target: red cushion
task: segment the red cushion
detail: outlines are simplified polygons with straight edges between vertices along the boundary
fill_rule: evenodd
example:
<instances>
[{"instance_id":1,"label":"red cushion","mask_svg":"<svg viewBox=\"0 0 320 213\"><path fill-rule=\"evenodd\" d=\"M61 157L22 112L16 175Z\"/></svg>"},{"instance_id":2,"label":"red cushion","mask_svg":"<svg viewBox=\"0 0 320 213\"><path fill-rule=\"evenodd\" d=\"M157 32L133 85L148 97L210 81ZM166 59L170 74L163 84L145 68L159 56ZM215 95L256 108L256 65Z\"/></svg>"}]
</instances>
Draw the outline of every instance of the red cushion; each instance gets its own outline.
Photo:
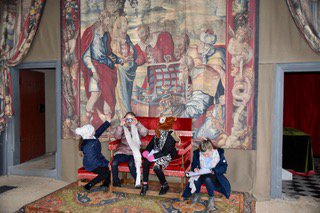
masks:
<instances>
[{"instance_id":1,"label":"red cushion","mask_svg":"<svg viewBox=\"0 0 320 213\"><path fill-rule=\"evenodd\" d=\"M96 177L98 175L92 172L87 171L83 168L85 167L82 167L78 169L78 179L92 179Z\"/></svg>"}]
</instances>

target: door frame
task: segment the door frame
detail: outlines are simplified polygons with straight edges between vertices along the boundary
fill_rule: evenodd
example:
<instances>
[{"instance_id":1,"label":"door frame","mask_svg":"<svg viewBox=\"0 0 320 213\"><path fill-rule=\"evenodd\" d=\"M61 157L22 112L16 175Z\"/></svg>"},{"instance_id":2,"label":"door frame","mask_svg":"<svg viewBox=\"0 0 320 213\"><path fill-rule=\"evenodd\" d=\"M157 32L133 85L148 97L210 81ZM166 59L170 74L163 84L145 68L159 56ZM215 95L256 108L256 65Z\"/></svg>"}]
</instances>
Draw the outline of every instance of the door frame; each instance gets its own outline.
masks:
<instances>
[{"instance_id":1,"label":"door frame","mask_svg":"<svg viewBox=\"0 0 320 213\"><path fill-rule=\"evenodd\" d=\"M5 133L4 137L5 137L6 160L5 170L6 174L31 175L50 177L53 177L57 179L61 179L61 150L62 146L61 144L62 114L62 99L61 86L62 88L61 79L61 64L60 59L56 61L32 62L25 62L18 65L12 68L10 68L10 72L12 81L12 102L13 106L14 114L8 123L6 127ZM56 78L55 80L56 92L55 90L56 100L56 110L57 118L56 116L57 130L57 147L55 159L55 165L56 169L49 172L44 170L39 172L36 172L24 170L20 170L14 166L21 164L20 163L20 103L19 80L19 73L21 69L54 69Z\"/></svg>"},{"instance_id":2,"label":"door frame","mask_svg":"<svg viewBox=\"0 0 320 213\"><path fill-rule=\"evenodd\" d=\"M271 164L270 189L270 198L282 198L282 147L283 143L282 139L283 129L283 111L284 89L284 72L320 72L320 62L306 62L304 63L289 63L277 64L276 67L275 90L274 97L274 106L273 129L273 139L272 143Z\"/></svg>"}]
</instances>

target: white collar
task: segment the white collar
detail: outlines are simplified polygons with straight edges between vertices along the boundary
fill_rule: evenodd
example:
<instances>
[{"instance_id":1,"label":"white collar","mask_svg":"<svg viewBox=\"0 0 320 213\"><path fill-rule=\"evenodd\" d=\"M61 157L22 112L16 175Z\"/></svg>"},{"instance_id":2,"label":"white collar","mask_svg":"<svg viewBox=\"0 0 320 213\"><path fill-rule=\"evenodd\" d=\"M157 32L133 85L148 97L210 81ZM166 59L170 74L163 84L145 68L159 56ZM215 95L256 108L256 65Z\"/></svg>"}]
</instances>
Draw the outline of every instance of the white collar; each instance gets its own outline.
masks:
<instances>
[{"instance_id":1,"label":"white collar","mask_svg":"<svg viewBox=\"0 0 320 213\"><path fill-rule=\"evenodd\" d=\"M142 43L140 40L138 43L139 46L143 52L145 52L147 47L148 46L150 45L153 49L156 45L158 40L159 33L160 34L159 32L157 32L150 34L150 35L145 43Z\"/></svg>"}]
</instances>

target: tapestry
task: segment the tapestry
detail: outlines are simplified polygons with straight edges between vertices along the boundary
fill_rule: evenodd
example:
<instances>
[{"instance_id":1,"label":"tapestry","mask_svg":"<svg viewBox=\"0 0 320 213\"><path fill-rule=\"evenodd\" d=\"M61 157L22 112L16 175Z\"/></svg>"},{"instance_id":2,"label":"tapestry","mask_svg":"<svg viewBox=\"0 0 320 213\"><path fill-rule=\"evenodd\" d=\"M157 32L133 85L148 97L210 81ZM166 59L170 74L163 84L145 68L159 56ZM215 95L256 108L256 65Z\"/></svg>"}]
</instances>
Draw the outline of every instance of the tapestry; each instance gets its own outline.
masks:
<instances>
[{"instance_id":1,"label":"tapestry","mask_svg":"<svg viewBox=\"0 0 320 213\"><path fill-rule=\"evenodd\" d=\"M62 28L63 40L62 44L63 96L63 138L73 137L73 131L77 126L90 123L97 127L110 115L112 119L112 127L103 135L106 141L112 139L114 128L126 112L133 111L137 116L156 117L163 115L189 118L193 119L193 138L209 137L225 148L255 149L256 114L257 60L255 48L256 34L256 0L201 0L195 1L179 0L63 0Z\"/></svg>"},{"instance_id":2,"label":"tapestry","mask_svg":"<svg viewBox=\"0 0 320 213\"><path fill-rule=\"evenodd\" d=\"M24 206L17 212L98 212L115 212L119 213L132 212L150 212L158 213L165 212L190 213L194 212L198 213L202 212L206 212L206 206L208 197L204 193L199 203L193 205L186 201L182 201L177 198L154 197L150 196L141 197L140 195L123 193L121 192L117 193L105 192L100 188L96 187L89 192L86 192L83 188L78 186L76 182L69 185L38 200ZM237 192L231 194L230 198L226 199L223 197L215 197L215 206L218 210L214 212L250 212L255 213L255 199L247 193L235 193Z\"/></svg>"}]
</instances>

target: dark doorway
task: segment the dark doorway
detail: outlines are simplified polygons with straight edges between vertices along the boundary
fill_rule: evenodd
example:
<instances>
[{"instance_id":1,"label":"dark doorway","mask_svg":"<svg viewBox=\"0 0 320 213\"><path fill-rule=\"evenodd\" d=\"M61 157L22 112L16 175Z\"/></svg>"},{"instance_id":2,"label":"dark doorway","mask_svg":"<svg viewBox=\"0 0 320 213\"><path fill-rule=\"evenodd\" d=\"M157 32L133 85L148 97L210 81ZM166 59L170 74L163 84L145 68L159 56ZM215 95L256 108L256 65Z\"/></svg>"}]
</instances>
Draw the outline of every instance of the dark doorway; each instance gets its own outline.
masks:
<instances>
[{"instance_id":1,"label":"dark doorway","mask_svg":"<svg viewBox=\"0 0 320 213\"><path fill-rule=\"evenodd\" d=\"M23 63L11 69L12 89L12 100L15 111L14 115L8 123L4 136L6 139L4 145L6 155L5 169L5 174L16 175L24 175L50 177L61 179L61 66L60 61L51 61L49 62L29 62ZM42 92L42 94L37 95L27 92L30 87L37 91ZM32 142L29 143L25 141L26 134L32 134ZM28 110L33 110L41 119L32 116ZM28 152L29 157L24 157L24 151ZM37 119L42 120L42 124L36 123ZM41 96L45 98L40 101L37 99ZM42 76L31 79L35 75ZM30 106L32 101L35 106ZM29 118L23 118L23 116L29 116ZM26 86L28 89L21 89ZM40 88L35 89L36 85ZM42 139L37 139L41 136Z\"/></svg>"},{"instance_id":2,"label":"dark doorway","mask_svg":"<svg viewBox=\"0 0 320 213\"><path fill-rule=\"evenodd\" d=\"M19 79L20 101L20 163L22 163L40 156L44 155L46 151L45 142L45 77L44 73L33 71L27 70L23 70L20 74Z\"/></svg>"},{"instance_id":3,"label":"dark doorway","mask_svg":"<svg viewBox=\"0 0 320 213\"><path fill-rule=\"evenodd\" d=\"M320 89L320 72L304 72L302 73L296 72L294 73L285 73L284 78L284 98L283 121L283 125L286 127L291 127L302 131L309 135L311 140L312 147L313 153L315 157L320 157L320 97L319 93Z\"/></svg>"},{"instance_id":4,"label":"dark doorway","mask_svg":"<svg viewBox=\"0 0 320 213\"><path fill-rule=\"evenodd\" d=\"M283 191L285 195L290 197L309 196L320 198L320 143L320 98L319 94L320 88L320 72L290 72L284 74L283 122L283 153L282 168L288 171L283 171Z\"/></svg>"}]
</instances>

